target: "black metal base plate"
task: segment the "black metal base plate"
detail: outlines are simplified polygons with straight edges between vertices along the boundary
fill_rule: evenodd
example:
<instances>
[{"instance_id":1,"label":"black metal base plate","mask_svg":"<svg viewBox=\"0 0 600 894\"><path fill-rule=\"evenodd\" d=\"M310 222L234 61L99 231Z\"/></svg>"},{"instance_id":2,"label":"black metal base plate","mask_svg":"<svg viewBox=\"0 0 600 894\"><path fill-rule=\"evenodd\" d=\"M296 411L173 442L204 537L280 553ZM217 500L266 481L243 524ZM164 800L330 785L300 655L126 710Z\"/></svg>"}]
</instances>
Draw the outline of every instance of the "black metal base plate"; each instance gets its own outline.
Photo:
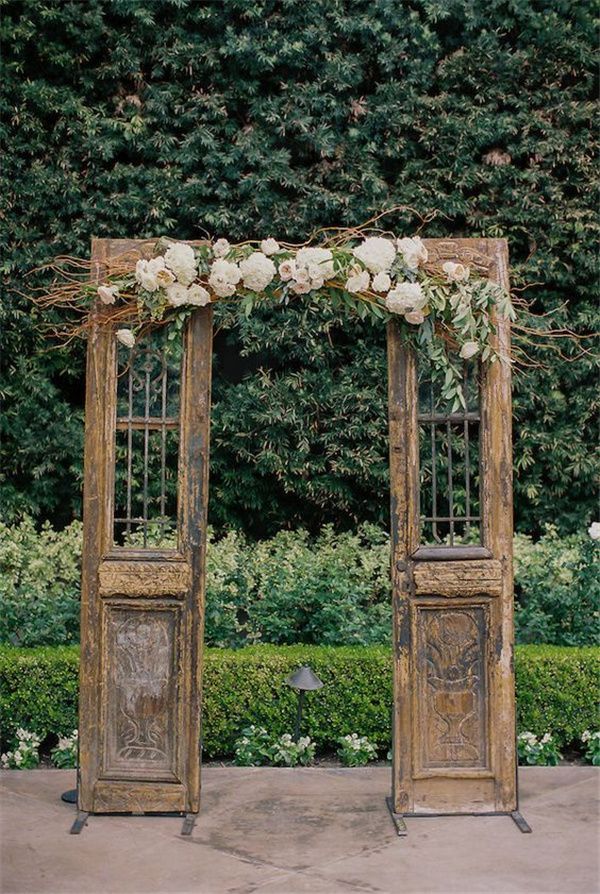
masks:
<instances>
[{"instance_id":1,"label":"black metal base plate","mask_svg":"<svg viewBox=\"0 0 600 894\"><path fill-rule=\"evenodd\" d=\"M386 803L398 837L407 837L408 831L405 820L408 816L411 818L425 818L459 816L493 816L495 817L506 816L511 818L521 832L527 834L532 833L532 828L518 810L509 813L499 812L473 813L421 813L399 814L395 813L393 807L393 801L391 797L386 797Z\"/></svg>"}]
</instances>

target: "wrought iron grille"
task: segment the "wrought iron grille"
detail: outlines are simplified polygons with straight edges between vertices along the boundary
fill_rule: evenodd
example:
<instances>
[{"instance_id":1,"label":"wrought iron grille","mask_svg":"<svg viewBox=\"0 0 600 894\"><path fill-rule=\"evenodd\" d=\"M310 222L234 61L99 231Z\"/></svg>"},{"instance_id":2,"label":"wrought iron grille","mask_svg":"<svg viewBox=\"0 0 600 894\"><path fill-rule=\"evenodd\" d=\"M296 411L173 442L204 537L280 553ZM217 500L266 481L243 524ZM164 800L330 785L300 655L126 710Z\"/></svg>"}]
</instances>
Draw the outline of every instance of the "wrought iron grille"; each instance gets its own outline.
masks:
<instances>
[{"instance_id":1,"label":"wrought iron grille","mask_svg":"<svg viewBox=\"0 0 600 894\"><path fill-rule=\"evenodd\" d=\"M180 341L167 341L163 330L147 334L131 351L119 345L118 364L114 519L114 541L116 546L135 547L176 547L177 488L179 433L179 391L182 353Z\"/></svg>"},{"instance_id":2,"label":"wrought iron grille","mask_svg":"<svg viewBox=\"0 0 600 894\"><path fill-rule=\"evenodd\" d=\"M480 542L480 420L478 371L476 366L464 364L463 369L462 385L466 408L457 411L441 400L439 386L427 368L419 370L420 489L421 543L435 545L453 545Z\"/></svg>"}]
</instances>

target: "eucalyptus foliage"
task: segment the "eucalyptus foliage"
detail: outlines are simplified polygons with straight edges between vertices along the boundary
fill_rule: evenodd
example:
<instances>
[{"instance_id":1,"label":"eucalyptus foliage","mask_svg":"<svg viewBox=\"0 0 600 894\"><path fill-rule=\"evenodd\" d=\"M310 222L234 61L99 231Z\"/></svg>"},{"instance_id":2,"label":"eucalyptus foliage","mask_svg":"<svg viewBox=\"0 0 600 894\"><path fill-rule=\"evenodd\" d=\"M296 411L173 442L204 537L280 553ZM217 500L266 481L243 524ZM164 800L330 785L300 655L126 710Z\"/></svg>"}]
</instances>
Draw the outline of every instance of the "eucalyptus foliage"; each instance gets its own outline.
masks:
<instances>
[{"instance_id":1,"label":"eucalyptus foliage","mask_svg":"<svg viewBox=\"0 0 600 894\"><path fill-rule=\"evenodd\" d=\"M8 517L25 510L64 524L80 509L83 346L48 352L36 328L37 312L18 296L27 272L62 252L86 257L92 236L202 238L206 233L241 241L267 232L286 241L303 241L318 225L352 226L388 206L411 205L423 216L439 211L421 236L503 236L509 239L513 280L542 312L555 311L555 322L590 331L596 327L593 183L594 179L594 31L592 2L464 0L231 0L203 4L190 0L62 0L11 0L3 5L1 32L4 51L2 196L3 200L2 273L9 292L0 305L4 338L3 511ZM215 525L236 525L257 536L300 523L315 529L327 520L342 528L364 520L387 523L387 478L385 337L381 328L322 308L291 306L283 311L264 308L247 320L225 310L216 339L210 513ZM567 363L577 350L567 345L561 354L545 354L546 368L528 368L515 379L516 520L523 530L539 531L545 520L574 531L593 510L596 381L590 359ZM413 233L419 220L407 211L387 224L397 233ZM34 274L26 286L48 284Z\"/></svg>"}]
</instances>

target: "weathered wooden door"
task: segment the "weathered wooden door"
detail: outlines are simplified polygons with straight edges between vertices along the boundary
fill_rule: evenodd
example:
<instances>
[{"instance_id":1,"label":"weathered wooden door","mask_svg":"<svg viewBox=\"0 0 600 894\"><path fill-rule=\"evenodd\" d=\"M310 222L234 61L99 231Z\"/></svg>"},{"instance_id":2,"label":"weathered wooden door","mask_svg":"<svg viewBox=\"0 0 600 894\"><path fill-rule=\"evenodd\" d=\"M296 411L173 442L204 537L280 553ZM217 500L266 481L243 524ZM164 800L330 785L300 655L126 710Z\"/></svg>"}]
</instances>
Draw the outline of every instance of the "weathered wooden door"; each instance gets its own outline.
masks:
<instances>
[{"instance_id":1,"label":"weathered wooden door","mask_svg":"<svg viewBox=\"0 0 600 894\"><path fill-rule=\"evenodd\" d=\"M170 339L169 326L142 337L132 351L118 344L113 326L96 325L89 337L87 365L84 486L84 529L81 624L79 809L86 812L139 812L170 811L195 813L199 810L201 674L209 441L212 311L209 307L195 310L183 335ZM96 239L92 254L100 281L124 253L146 257L150 244L129 240Z\"/></svg>"},{"instance_id":2,"label":"weathered wooden door","mask_svg":"<svg viewBox=\"0 0 600 894\"><path fill-rule=\"evenodd\" d=\"M393 601L394 635L393 808L396 814L513 812L517 808L513 643L511 376L509 362L483 363L473 377L465 367L464 387L469 397L466 411L454 412L440 402L436 384L403 342L398 325L392 320L388 329ZM508 288L506 241L463 239L451 241L425 240L431 259L461 261ZM500 352L508 356L510 334L508 321L497 321Z\"/></svg>"}]
</instances>

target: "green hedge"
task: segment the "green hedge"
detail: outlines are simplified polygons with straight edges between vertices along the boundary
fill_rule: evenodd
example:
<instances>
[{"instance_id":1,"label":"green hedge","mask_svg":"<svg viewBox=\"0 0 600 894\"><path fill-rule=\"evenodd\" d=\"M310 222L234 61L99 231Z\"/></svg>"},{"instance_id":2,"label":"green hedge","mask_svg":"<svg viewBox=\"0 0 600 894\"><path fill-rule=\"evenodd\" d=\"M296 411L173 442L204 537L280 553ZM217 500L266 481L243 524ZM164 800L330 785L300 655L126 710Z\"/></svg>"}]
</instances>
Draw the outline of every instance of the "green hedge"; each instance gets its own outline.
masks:
<instances>
[{"instance_id":1,"label":"green hedge","mask_svg":"<svg viewBox=\"0 0 600 894\"><path fill-rule=\"evenodd\" d=\"M367 736L383 750L389 746L392 689L390 652L384 647L258 646L236 651L212 649L206 651L204 694L204 752L207 757L231 754L235 738L242 727L252 722L265 726L275 735L291 730L295 713L295 695L284 683L286 676L301 664L309 663L326 685L322 690L310 694L306 701L305 728L321 749L331 747L338 736L354 731ZM538 735L551 731L561 747L577 741L585 729L600 729L597 694L600 677L600 649L539 646L521 646L516 648L516 670L519 731L530 730ZM0 726L6 743L19 725L40 733L67 733L76 726L78 651L76 647L23 649L1 647L0 652Z\"/></svg>"}]
</instances>

